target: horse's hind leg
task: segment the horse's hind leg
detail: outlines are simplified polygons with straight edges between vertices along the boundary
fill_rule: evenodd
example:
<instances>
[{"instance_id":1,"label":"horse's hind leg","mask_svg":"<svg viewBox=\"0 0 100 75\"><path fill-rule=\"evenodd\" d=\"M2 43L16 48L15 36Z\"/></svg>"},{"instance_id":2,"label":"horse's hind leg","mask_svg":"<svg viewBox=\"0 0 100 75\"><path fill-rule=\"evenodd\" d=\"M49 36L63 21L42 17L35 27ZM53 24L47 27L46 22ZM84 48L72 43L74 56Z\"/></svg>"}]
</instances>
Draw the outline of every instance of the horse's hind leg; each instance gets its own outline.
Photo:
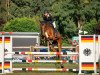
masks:
<instances>
[{"instance_id":1,"label":"horse's hind leg","mask_svg":"<svg viewBox=\"0 0 100 75\"><path fill-rule=\"evenodd\" d=\"M62 52L62 39L58 39L57 41L58 45L58 52ZM59 55L59 59L61 60L61 55Z\"/></svg>"},{"instance_id":2,"label":"horse's hind leg","mask_svg":"<svg viewBox=\"0 0 100 75\"><path fill-rule=\"evenodd\" d=\"M61 52L62 52L62 39L58 39L57 43L58 41L58 51ZM62 59L61 55L58 55L58 57L61 61ZM61 64L61 68L64 68L64 66L62 62Z\"/></svg>"}]
</instances>

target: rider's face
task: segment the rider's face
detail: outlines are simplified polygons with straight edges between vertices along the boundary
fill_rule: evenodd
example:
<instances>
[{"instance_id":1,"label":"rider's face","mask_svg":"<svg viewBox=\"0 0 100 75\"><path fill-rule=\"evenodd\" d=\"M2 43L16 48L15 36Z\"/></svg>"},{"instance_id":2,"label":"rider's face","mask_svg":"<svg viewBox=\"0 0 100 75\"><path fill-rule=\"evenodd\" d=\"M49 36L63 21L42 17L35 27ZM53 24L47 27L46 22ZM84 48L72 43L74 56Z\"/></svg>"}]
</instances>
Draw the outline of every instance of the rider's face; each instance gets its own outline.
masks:
<instances>
[{"instance_id":1,"label":"rider's face","mask_svg":"<svg viewBox=\"0 0 100 75\"><path fill-rule=\"evenodd\" d=\"M49 14L47 13L43 14L47 17L49 17Z\"/></svg>"}]
</instances>

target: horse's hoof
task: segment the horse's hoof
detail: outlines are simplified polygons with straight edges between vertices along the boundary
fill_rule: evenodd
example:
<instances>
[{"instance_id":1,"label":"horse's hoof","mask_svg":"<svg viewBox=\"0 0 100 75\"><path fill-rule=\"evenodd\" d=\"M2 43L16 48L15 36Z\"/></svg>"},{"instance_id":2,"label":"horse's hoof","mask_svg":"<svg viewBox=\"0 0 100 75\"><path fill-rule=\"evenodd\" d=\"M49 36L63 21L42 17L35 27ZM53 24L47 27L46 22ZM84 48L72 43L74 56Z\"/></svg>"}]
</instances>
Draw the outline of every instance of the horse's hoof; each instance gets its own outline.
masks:
<instances>
[{"instance_id":1,"label":"horse's hoof","mask_svg":"<svg viewBox=\"0 0 100 75\"><path fill-rule=\"evenodd\" d=\"M63 64L61 67L62 68L64 68Z\"/></svg>"}]
</instances>

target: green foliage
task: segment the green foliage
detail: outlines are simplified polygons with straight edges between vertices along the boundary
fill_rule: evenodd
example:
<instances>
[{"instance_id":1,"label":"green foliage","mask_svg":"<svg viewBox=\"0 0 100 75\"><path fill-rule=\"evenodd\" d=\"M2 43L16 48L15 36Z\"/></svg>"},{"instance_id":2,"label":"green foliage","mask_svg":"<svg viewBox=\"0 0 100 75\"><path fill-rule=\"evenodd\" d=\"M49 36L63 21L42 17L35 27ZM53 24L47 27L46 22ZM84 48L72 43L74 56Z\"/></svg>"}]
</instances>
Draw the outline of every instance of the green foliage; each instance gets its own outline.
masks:
<instances>
[{"instance_id":1,"label":"green foliage","mask_svg":"<svg viewBox=\"0 0 100 75\"><path fill-rule=\"evenodd\" d=\"M62 46L71 46L72 44L73 43L69 42L65 37L62 42Z\"/></svg>"},{"instance_id":2,"label":"green foliage","mask_svg":"<svg viewBox=\"0 0 100 75\"><path fill-rule=\"evenodd\" d=\"M39 26L37 25L36 24L33 19L24 17L25 18L17 18L6 23L3 30L5 31L9 31L8 32L10 31L15 32L39 32Z\"/></svg>"},{"instance_id":3,"label":"green foliage","mask_svg":"<svg viewBox=\"0 0 100 75\"><path fill-rule=\"evenodd\" d=\"M7 11L5 5L5 0L0 0L0 19L2 19L6 21L7 17Z\"/></svg>"},{"instance_id":4,"label":"green foliage","mask_svg":"<svg viewBox=\"0 0 100 75\"><path fill-rule=\"evenodd\" d=\"M6 21L9 21L9 19L12 20L10 19L20 18L24 17L33 18L36 25L39 24L39 20L42 20L42 15L45 10L49 10L52 14L54 16L54 20L56 21L57 28L63 36L68 35L70 37L75 36L73 35L77 35L78 29L81 29L79 28L78 27L79 20L83 25L85 23L84 29L87 29L87 26L85 25L89 25L90 21L91 23L93 19L94 17L97 22L100 20L100 8L99 4L100 6L100 1L98 0L48 0L50 1L46 0L0 0L1 5L0 6L0 18L2 18ZM93 22L92 25L89 26L91 30L87 30L90 31L89 33L93 34L92 27L93 24L94 26ZM9 6L7 6L8 4L6 3L9 3ZM9 12L9 16L8 14Z\"/></svg>"},{"instance_id":5,"label":"green foliage","mask_svg":"<svg viewBox=\"0 0 100 75\"><path fill-rule=\"evenodd\" d=\"M89 22L85 22L87 23L85 24L83 29L89 33L87 34L94 34L95 31L94 30L95 26L96 28L97 21L94 19Z\"/></svg>"},{"instance_id":6,"label":"green foliage","mask_svg":"<svg viewBox=\"0 0 100 75\"><path fill-rule=\"evenodd\" d=\"M69 36L70 37L77 35L77 28L74 22L72 21L74 20L70 20L66 22L68 23L67 24L65 28L64 27L65 34Z\"/></svg>"}]
</instances>

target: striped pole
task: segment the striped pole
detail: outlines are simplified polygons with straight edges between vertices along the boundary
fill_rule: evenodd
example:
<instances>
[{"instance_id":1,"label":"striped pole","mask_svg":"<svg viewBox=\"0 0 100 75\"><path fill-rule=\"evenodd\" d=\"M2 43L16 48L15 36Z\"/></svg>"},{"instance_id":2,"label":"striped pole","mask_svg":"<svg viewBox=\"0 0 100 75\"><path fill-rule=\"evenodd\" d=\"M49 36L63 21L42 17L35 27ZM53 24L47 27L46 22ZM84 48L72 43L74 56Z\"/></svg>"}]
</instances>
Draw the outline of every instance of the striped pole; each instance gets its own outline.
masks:
<instances>
[{"instance_id":1,"label":"striped pole","mask_svg":"<svg viewBox=\"0 0 100 75\"><path fill-rule=\"evenodd\" d=\"M18 48L16 49L25 48L30 48L30 46L22 46L18 47L13 47L14 49ZM34 48L37 48L35 49L40 48L50 48L47 46L37 46L39 47L34 46ZM77 48L73 46L68 46L68 47L63 46L62 48L66 49L71 48ZM55 47L53 48L57 48L59 47Z\"/></svg>"},{"instance_id":2,"label":"striped pole","mask_svg":"<svg viewBox=\"0 0 100 75\"><path fill-rule=\"evenodd\" d=\"M75 72L79 70L77 69L72 69L62 68L64 69L58 68L13 68L13 71L68 71L66 72L71 71L75 71Z\"/></svg>"},{"instance_id":3,"label":"striped pole","mask_svg":"<svg viewBox=\"0 0 100 75\"><path fill-rule=\"evenodd\" d=\"M59 52L5 52L5 54L43 54L50 55L48 54L55 55L63 55L61 54L70 55L77 55L79 53L75 52L65 52L67 53Z\"/></svg>"},{"instance_id":4,"label":"striped pole","mask_svg":"<svg viewBox=\"0 0 100 75\"><path fill-rule=\"evenodd\" d=\"M76 63L76 61L70 60L12 60L12 62L22 62L29 63L36 62L34 63L40 62L44 63L44 62L57 63L58 62L65 63L69 62L70 63Z\"/></svg>"},{"instance_id":5,"label":"striped pole","mask_svg":"<svg viewBox=\"0 0 100 75\"><path fill-rule=\"evenodd\" d=\"M52 57L57 55L34 55L34 57ZM63 57L72 56L74 55L61 55ZM74 56L78 57L78 53L77 55Z\"/></svg>"}]
</instances>

